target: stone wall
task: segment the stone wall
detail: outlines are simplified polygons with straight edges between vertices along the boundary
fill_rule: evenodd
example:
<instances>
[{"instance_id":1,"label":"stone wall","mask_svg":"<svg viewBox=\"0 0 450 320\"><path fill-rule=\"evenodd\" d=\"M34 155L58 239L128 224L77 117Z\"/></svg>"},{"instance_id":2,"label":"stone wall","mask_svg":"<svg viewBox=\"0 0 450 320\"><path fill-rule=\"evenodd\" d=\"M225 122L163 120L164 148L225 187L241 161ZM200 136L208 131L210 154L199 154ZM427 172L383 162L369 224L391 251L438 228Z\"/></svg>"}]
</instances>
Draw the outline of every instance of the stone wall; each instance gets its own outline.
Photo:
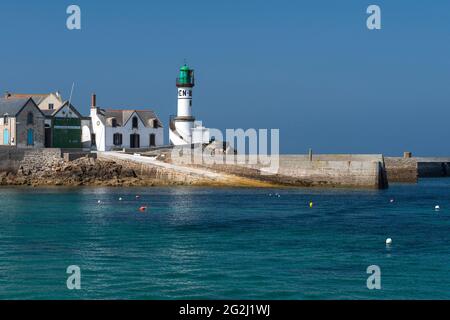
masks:
<instances>
[{"instance_id":1,"label":"stone wall","mask_svg":"<svg viewBox=\"0 0 450 320\"><path fill-rule=\"evenodd\" d=\"M413 159L417 160L418 174L419 177L446 177L450 176L450 158L446 157L418 157Z\"/></svg>"},{"instance_id":2,"label":"stone wall","mask_svg":"<svg viewBox=\"0 0 450 320\"><path fill-rule=\"evenodd\" d=\"M17 172L21 166L27 169L33 167L43 167L49 165L55 161L61 160L61 149L55 148L48 148L26 149L7 146L0 146L0 171Z\"/></svg>"},{"instance_id":3,"label":"stone wall","mask_svg":"<svg viewBox=\"0 0 450 320\"><path fill-rule=\"evenodd\" d=\"M16 172L20 166L20 162L23 160L25 152L28 149L17 149L16 147L4 146L0 146L0 171Z\"/></svg>"},{"instance_id":4,"label":"stone wall","mask_svg":"<svg viewBox=\"0 0 450 320\"><path fill-rule=\"evenodd\" d=\"M218 171L260 180L288 185L311 187L321 186L324 187L343 187L374 188L381 189L389 187L382 155L316 155L311 162L308 156L304 155L280 155L278 169L276 174L264 174L265 166L258 164L248 164L248 157L238 156L235 157L235 164L223 164L222 158L218 156L215 164L197 164L196 167L206 167Z\"/></svg>"},{"instance_id":5,"label":"stone wall","mask_svg":"<svg viewBox=\"0 0 450 320\"><path fill-rule=\"evenodd\" d=\"M446 177L450 176L450 158L441 157L415 157L411 158L391 157L386 157L386 168L389 181L394 182L399 182L414 183L418 181L418 178L435 177Z\"/></svg>"},{"instance_id":6,"label":"stone wall","mask_svg":"<svg viewBox=\"0 0 450 320\"><path fill-rule=\"evenodd\" d=\"M102 153L98 153L96 157L100 160L113 161L121 165L125 168L133 170L139 176L157 180L161 182L173 183L186 184L199 184L207 182L211 182L211 180L203 177L199 178L197 175L189 174L172 169L162 167L145 163L141 163L134 161L118 159L117 157L111 158L111 156L106 156Z\"/></svg>"},{"instance_id":7,"label":"stone wall","mask_svg":"<svg viewBox=\"0 0 450 320\"><path fill-rule=\"evenodd\" d=\"M418 178L418 164L416 160L412 158L388 157L385 158L385 163L387 175L389 182L415 183L417 182Z\"/></svg>"},{"instance_id":8,"label":"stone wall","mask_svg":"<svg viewBox=\"0 0 450 320\"><path fill-rule=\"evenodd\" d=\"M43 148L45 143L45 117L34 104L31 100L30 100L18 115L16 119L16 146L24 148ZM27 143L28 133L29 128L33 130L33 137L34 143L31 147ZM27 122L28 114L33 113L33 124L28 124Z\"/></svg>"},{"instance_id":9,"label":"stone wall","mask_svg":"<svg viewBox=\"0 0 450 320\"><path fill-rule=\"evenodd\" d=\"M450 176L450 162L419 162L417 163L418 169L418 173L419 177L446 177Z\"/></svg>"},{"instance_id":10,"label":"stone wall","mask_svg":"<svg viewBox=\"0 0 450 320\"><path fill-rule=\"evenodd\" d=\"M76 160L80 158L86 157L91 158L96 158L97 155L94 153L89 152L91 151L80 151L64 152L63 150L63 157L64 161L68 162Z\"/></svg>"},{"instance_id":11,"label":"stone wall","mask_svg":"<svg viewBox=\"0 0 450 320\"><path fill-rule=\"evenodd\" d=\"M48 168L52 168L55 164L59 164L63 161L61 153L61 149L57 148L44 148L40 149L30 149L25 151L23 159L21 160L19 169L22 173L31 172L37 172L42 171Z\"/></svg>"},{"instance_id":12,"label":"stone wall","mask_svg":"<svg viewBox=\"0 0 450 320\"><path fill-rule=\"evenodd\" d=\"M381 158L365 156L353 156L348 159L336 157L335 159L331 156L315 159L311 161L296 157L280 157L280 164L279 175L286 177L293 177L297 179L302 179L310 181L311 185L326 186L358 187L367 188L387 188L388 185L384 165Z\"/></svg>"}]
</instances>

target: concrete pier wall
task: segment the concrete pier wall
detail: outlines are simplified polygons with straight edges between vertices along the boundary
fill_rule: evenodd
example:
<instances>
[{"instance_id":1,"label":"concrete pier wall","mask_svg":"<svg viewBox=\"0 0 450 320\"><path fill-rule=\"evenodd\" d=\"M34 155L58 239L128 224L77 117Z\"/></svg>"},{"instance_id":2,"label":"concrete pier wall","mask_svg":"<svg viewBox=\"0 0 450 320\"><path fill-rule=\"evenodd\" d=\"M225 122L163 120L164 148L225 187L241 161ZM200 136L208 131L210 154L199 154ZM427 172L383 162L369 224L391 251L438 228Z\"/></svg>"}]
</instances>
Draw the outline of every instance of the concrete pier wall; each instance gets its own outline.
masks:
<instances>
[{"instance_id":1,"label":"concrete pier wall","mask_svg":"<svg viewBox=\"0 0 450 320\"><path fill-rule=\"evenodd\" d=\"M370 155L321 155L315 156L311 162L303 156L280 156L280 162L279 175L286 177L293 177L311 181L312 185L325 186L359 187L366 188L388 188L388 183L385 171L383 159L381 155L374 156Z\"/></svg>"},{"instance_id":2,"label":"concrete pier wall","mask_svg":"<svg viewBox=\"0 0 450 320\"><path fill-rule=\"evenodd\" d=\"M135 170L136 174L162 182L167 182L183 184L196 184L204 182L213 182L215 179L203 176L181 171L152 164L152 163L138 161L115 155L110 152L99 152L96 157L101 160L113 161L128 169ZM141 158L145 160L145 156Z\"/></svg>"},{"instance_id":3,"label":"concrete pier wall","mask_svg":"<svg viewBox=\"0 0 450 320\"><path fill-rule=\"evenodd\" d=\"M0 171L17 171L20 165L20 162L24 159L25 149L19 149L14 147L4 146L6 147L0 146Z\"/></svg>"},{"instance_id":4,"label":"concrete pier wall","mask_svg":"<svg viewBox=\"0 0 450 320\"><path fill-rule=\"evenodd\" d=\"M235 164L224 164L222 157L217 157L214 164L206 164L196 165L219 171L255 179L289 185L311 187L347 187L383 189L388 187L388 182L385 170L383 156L381 155L315 155L311 162L308 155L279 155L279 167L276 174L264 174L265 166L258 164L249 164L248 157L235 156Z\"/></svg>"},{"instance_id":5,"label":"concrete pier wall","mask_svg":"<svg viewBox=\"0 0 450 320\"><path fill-rule=\"evenodd\" d=\"M450 158L446 157L418 157L413 159L417 160L418 172L418 177L450 177Z\"/></svg>"},{"instance_id":6,"label":"concrete pier wall","mask_svg":"<svg viewBox=\"0 0 450 320\"><path fill-rule=\"evenodd\" d=\"M442 157L414 157L410 158L394 157L386 157L385 159L386 169L389 181L392 182L417 183L418 178L435 177L446 177L450 176L450 158Z\"/></svg>"},{"instance_id":7,"label":"concrete pier wall","mask_svg":"<svg viewBox=\"0 0 450 320\"><path fill-rule=\"evenodd\" d=\"M387 176L389 182L414 183L416 183L418 179L418 164L416 160L412 158L389 157L385 157L385 163Z\"/></svg>"}]
</instances>

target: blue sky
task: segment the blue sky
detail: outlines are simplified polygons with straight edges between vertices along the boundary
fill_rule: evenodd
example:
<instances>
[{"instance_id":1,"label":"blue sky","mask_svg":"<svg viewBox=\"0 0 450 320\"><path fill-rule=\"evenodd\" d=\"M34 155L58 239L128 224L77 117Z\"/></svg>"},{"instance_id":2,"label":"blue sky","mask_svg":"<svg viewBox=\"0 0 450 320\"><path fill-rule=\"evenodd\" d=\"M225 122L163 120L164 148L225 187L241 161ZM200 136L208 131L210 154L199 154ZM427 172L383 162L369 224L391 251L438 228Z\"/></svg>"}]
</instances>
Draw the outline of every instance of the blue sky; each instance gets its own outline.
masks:
<instances>
[{"instance_id":1,"label":"blue sky","mask_svg":"<svg viewBox=\"0 0 450 320\"><path fill-rule=\"evenodd\" d=\"M237 0L223 1L80 1L20 1L2 0L0 7L0 91L39 93L60 90L65 97L69 95L71 84L75 82L73 101L82 113L88 113L91 92L97 92L98 105L108 107L153 107L167 127L168 116L176 112L175 77L185 58L196 71L197 84L193 104L194 115L211 128L280 128L281 152L290 153L306 153L309 147L319 153L380 153L398 155L407 150L419 155L449 155L450 121L450 2L444 0L424 1L330 1ZM71 4L80 5L82 12L82 31L69 31L66 27L66 7ZM382 30L370 31L366 28L366 8L371 4L380 5L382 12Z\"/></svg>"}]
</instances>

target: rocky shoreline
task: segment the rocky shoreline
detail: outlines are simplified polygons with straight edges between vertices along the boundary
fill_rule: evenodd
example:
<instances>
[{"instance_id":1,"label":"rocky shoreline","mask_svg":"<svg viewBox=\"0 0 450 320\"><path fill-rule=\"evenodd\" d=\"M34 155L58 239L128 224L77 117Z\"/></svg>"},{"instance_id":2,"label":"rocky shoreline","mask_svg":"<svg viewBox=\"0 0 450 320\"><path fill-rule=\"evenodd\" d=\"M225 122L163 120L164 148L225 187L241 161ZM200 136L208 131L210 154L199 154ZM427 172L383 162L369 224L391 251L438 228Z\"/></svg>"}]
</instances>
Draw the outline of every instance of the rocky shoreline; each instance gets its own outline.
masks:
<instances>
[{"instance_id":1,"label":"rocky shoreline","mask_svg":"<svg viewBox=\"0 0 450 320\"><path fill-rule=\"evenodd\" d=\"M67 163L64 159L54 160L51 164L47 163L41 166L37 165L30 166L22 165L17 172L8 171L0 172L0 185L6 185L51 186L143 186L162 185L161 181L157 181L147 177L139 177L134 170L125 167L112 161L99 160L94 158L84 157Z\"/></svg>"},{"instance_id":2,"label":"rocky shoreline","mask_svg":"<svg viewBox=\"0 0 450 320\"><path fill-rule=\"evenodd\" d=\"M75 186L106 186L110 187L131 186L197 186L220 187L226 186L241 187L272 187L274 185L237 176L227 176L225 180L216 181L191 177L185 180L176 179L172 179L170 175L161 173L156 171L145 172L111 160L99 159L91 157L83 157L72 161L66 161L62 158L49 160L44 162L40 160L32 161L24 161L17 171L0 171L0 186Z\"/></svg>"}]
</instances>

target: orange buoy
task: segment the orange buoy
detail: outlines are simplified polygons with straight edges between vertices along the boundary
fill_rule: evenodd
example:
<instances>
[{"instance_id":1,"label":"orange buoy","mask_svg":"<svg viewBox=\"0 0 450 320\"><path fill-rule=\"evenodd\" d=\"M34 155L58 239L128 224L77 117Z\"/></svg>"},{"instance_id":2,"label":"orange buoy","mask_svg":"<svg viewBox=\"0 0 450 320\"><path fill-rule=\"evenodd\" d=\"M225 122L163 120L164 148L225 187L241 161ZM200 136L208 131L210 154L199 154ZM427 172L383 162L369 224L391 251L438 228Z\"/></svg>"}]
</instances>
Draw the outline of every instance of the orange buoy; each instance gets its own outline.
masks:
<instances>
[{"instance_id":1,"label":"orange buoy","mask_svg":"<svg viewBox=\"0 0 450 320\"><path fill-rule=\"evenodd\" d=\"M144 212L148 209L147 208L146 206L141 206L139 209L139 211Z\"/></svg>"}]
</instances>

